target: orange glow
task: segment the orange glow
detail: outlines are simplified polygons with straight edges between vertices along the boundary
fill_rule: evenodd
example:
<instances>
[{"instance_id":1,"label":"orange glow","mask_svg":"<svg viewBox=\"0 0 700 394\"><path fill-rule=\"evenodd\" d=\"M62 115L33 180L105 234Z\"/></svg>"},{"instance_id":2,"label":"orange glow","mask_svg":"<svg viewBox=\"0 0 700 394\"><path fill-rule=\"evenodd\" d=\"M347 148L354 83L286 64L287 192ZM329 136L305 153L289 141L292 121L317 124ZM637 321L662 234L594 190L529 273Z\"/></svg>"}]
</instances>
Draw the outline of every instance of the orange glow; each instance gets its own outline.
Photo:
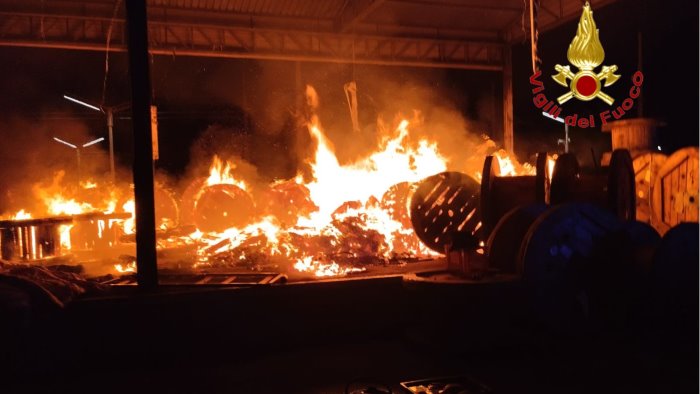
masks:
<instances>
[{"instance_id":1,"label":"orange glow","mask_svg":"<svg viewBox=\"0 0 700 394\"><path fill-rule=\"evenodd\" d=\"M212 162L209 172L209 176L207 179L207 185L224 184L231 184L237 186L243 190L247 190L247 186L245 182L234 177L233 172L237 167L234 163L227 161L222 161L219 157L215 155Z\"/></svg>"},{"instance_id":2,"label":"orange glow","mask_svg":"<svg viewBox=\"0 0 700 394\"><path fill-rule=\"evenodd\" d=\"M115 264L114 267L117 272L122 273L131 273L136 272L136 263L135 261L124 265L120 264Z\"/></svg>"},{"instance_id":3,"label":"orange glow","mask_svg":"<svg viewBox=\"0 0 700 394\"><path fill-rule=\"evenodd\" d=\"M125 234L133 234L135 230L135 203L133 199L131 199L124 203L122 207L123 211L131 214L131 218L127 219L124 223L123 227Z\"/></svg>"},{"instance_id":4,"label":"orange glow","mask_svg":"<svg viewBox=\"0 0 700 394\"><path fill-rule=\"evenodd\" d=\"M416 134L417 123L405 119L397 122L394 127L386 128L373 151L349 162L341 163L331 141L317 120L307 126L309 135L317 146L308 163L310 171L291 180L274 181L268 185L261 185L241 175L242 164L213 156L207 176L194 183L195 200L216 185L232 185L238 187L246 198L254 196L250 215L245 214L243 224L231 226L231 215L223 215L223 231L205 231L202 224L188 235L159 236L157 248L187 245L196 250L194 267L216 267L218 263L248 264L262 270L256 261L273 261L272 269L291 270L317 277L343 276L365 271L365 267L351 265L356 261L390 262L400 260L401 256L427 257L440 255L421 243L412 228L409 215L411 194L416 183L432 175L449 170L461 170L480 180L482 175L475 164L452 163L440 150L437 141ZM98 220L96 229L100 238L116 223L124 234L133 234L135 230L135 204L128 191L119 191L113 186L105 187L100 182L85 181L70 188L61 186L61 173L50 186L37 187L35 193L44 204L46 210L33 212L40 215L74 215L97 212L107 213L124 212L132 214L128 220ZM494 153L500 167L500 176L534 175L535 169L529 163L520 164L503 149ZM278 186L271 201L280 205L297 205L305 207L286 216L262 206L266 201L256 194ZM464 152L465 159L488 154L496 149L494 141L486 139L473 151ZM71 249L71 231L73 224L59 226L61 244L64 249ZM174 218L163 218L156 225L161 232L176 227L180 214L176 206ZM136 263L113 264L116 273L136 272ZM32 217L23 210L14 215L16 219ZM225 211L238 214L241 206L233 204L234 208ZM217 212L218 206L213 202L210 211ZM551 172L554 160L547 163ZM221 186L220 190L235 189ZM74 238L75 248L80 243ZM194 222L179 223L189 225Z\"/></svg>"},{"instance_id":5,"label":"orange glow","mask_svg":"<svg viewBox=\"0 0 700 394\"><path fill-rule=\"evenodd\" d=\"M32 217L31 214L30 214L23 209L19 211L14 215L13 219L16 220L30 219Z\"/></svg>"}]
</instances>

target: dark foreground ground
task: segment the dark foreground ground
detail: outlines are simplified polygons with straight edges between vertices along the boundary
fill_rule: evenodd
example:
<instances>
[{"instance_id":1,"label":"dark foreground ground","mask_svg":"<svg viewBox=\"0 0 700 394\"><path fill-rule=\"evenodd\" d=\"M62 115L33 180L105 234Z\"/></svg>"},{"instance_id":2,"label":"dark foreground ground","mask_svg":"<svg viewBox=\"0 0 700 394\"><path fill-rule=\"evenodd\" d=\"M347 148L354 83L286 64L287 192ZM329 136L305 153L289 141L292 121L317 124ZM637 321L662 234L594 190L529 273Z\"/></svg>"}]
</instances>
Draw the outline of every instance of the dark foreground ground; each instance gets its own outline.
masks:
<instances>
[{"instance_id":1,"label":"dark foreground ground","mask_svg":"<svg viewBox=\"0 0 700 394\"><path fill-rule=\"evenodd\" d=\"M169 289L147 294L131 289L116 290L106 297L78 299L61 310L39 314L28 311L20 323L3 321L3 393L342 393L365 386L390 387L393 393L401 393L399 382L448 375L467 375L500 393L698 393L697 315L688 319L686 327L650 329L643 311L622 326L565 316L544 320L535 318L528 291L521 283L504 278L446 285L394 276L352 279L234 289Z\"/></svg>"}]
</instances>

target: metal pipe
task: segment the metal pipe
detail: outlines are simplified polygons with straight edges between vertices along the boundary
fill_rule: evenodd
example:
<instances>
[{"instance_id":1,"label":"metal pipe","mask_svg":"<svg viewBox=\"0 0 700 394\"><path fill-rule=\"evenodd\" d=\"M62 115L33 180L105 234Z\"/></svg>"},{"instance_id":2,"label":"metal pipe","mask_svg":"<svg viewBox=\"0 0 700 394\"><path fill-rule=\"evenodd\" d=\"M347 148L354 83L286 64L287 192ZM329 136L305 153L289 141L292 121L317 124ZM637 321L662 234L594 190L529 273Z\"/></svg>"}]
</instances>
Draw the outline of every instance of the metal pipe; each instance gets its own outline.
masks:
<instances>
[{"instance_id":1,"label":"metal pipe","mask_svg":"<svg viewBox=\"0 0 700 394\"><path fill-rule=\"evenodd\" d=\"M136 237L137 277L139 288L145 290L154 289L158 284L158 277L156 248L154 190L154 173L152 151L152 134L150 118L151 92L148 57L148 40L146 3L142 0L126 0L127 41L132 98L132 124L134 139L134 154L133 171L136 225Z\"/></svg>"}]
</instances>

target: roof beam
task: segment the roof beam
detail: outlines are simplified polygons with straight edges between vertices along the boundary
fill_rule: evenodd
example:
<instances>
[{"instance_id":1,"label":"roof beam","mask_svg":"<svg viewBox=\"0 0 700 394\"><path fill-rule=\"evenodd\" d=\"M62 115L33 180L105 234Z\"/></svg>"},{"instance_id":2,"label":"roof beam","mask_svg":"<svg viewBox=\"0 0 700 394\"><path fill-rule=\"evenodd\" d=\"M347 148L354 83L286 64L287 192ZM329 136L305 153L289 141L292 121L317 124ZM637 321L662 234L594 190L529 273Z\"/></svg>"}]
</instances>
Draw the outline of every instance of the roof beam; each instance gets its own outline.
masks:
<instances>
[{"instance_id":1,"label":"roof beam","mask_svg":"<svg viewBox=\"0 0 700 394\"><path fill-rule=\"evenodd\" d=\"M346 33L351 31L354 26L361 22L370 14L382 5L387 0L351 0L342 11L336 22L336 30L341 33Z\"/></svg>"},{"instance_id":2,"label":"roof beam","mask_svg":"<svg viewBox=\"0 0 700 394\"><path fill-rule=\"evenodd\" d=\"M496 71L501 69L503 47L501 43L431 38L417 38L362 34L356 35L327 32L258 28L224 25L213 25L150 20L148 25L149 51L154 54L249 59L303 61L468 69L489 70ZM106 49L108 21L79 15L67 16L51 14L16 14L0 12L0 46L12 46L102 51ZM125 51L124 19L115 19L109 49L116 51ZM56 27L44 31L44 35L40 35L41 21Z\"/></svg>"},{"instance_id":3,"label":"roof beam","mask_svg":"<svg viewBox=\"0 0 700 394\"><path fill-rule=\"evenodd\" d=\"M523 7L504 5L499 3L499 5L479 4L472 4L460 2L442 2L427 0L387 0L393 3L400 4L434 7L454 8L459 9L488 11L511 12L520 12Z\"/></svg>"}]
</instances>

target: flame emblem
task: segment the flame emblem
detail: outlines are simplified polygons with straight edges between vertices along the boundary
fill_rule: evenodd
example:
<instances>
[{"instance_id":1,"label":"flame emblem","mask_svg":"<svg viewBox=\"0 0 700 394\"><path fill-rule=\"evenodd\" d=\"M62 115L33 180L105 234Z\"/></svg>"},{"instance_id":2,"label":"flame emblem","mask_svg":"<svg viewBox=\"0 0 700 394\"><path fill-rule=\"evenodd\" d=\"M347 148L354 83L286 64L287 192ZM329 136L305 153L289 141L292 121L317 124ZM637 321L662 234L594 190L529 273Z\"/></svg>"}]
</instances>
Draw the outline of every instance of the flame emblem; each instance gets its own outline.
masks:
<instances>
[{"instance_id":1,"label":"flame emblem","mask_svg":"<svg viewBox=\"0 0 700 394\"><path fill-rule=\"evenodd\" d=\"M614 103L614 98L601 91L601 85L606 87L615 83L621 76L613 74L619 68L615 65L603 66L600 72L596 73L594 69L604 62L605 53L599 38L599 32L595 24L590 4L586 2L578 25L577 32L568 49L567 55L568 61L579 69L577 73L572 72L569 65L563 66L558 64L554 67L558 74L551 76L557 83L571 90L557 98L558 104L563 104L573 97L583 101L590 101L597 97L609 105Z\"/></svg>"}]
</instances>

